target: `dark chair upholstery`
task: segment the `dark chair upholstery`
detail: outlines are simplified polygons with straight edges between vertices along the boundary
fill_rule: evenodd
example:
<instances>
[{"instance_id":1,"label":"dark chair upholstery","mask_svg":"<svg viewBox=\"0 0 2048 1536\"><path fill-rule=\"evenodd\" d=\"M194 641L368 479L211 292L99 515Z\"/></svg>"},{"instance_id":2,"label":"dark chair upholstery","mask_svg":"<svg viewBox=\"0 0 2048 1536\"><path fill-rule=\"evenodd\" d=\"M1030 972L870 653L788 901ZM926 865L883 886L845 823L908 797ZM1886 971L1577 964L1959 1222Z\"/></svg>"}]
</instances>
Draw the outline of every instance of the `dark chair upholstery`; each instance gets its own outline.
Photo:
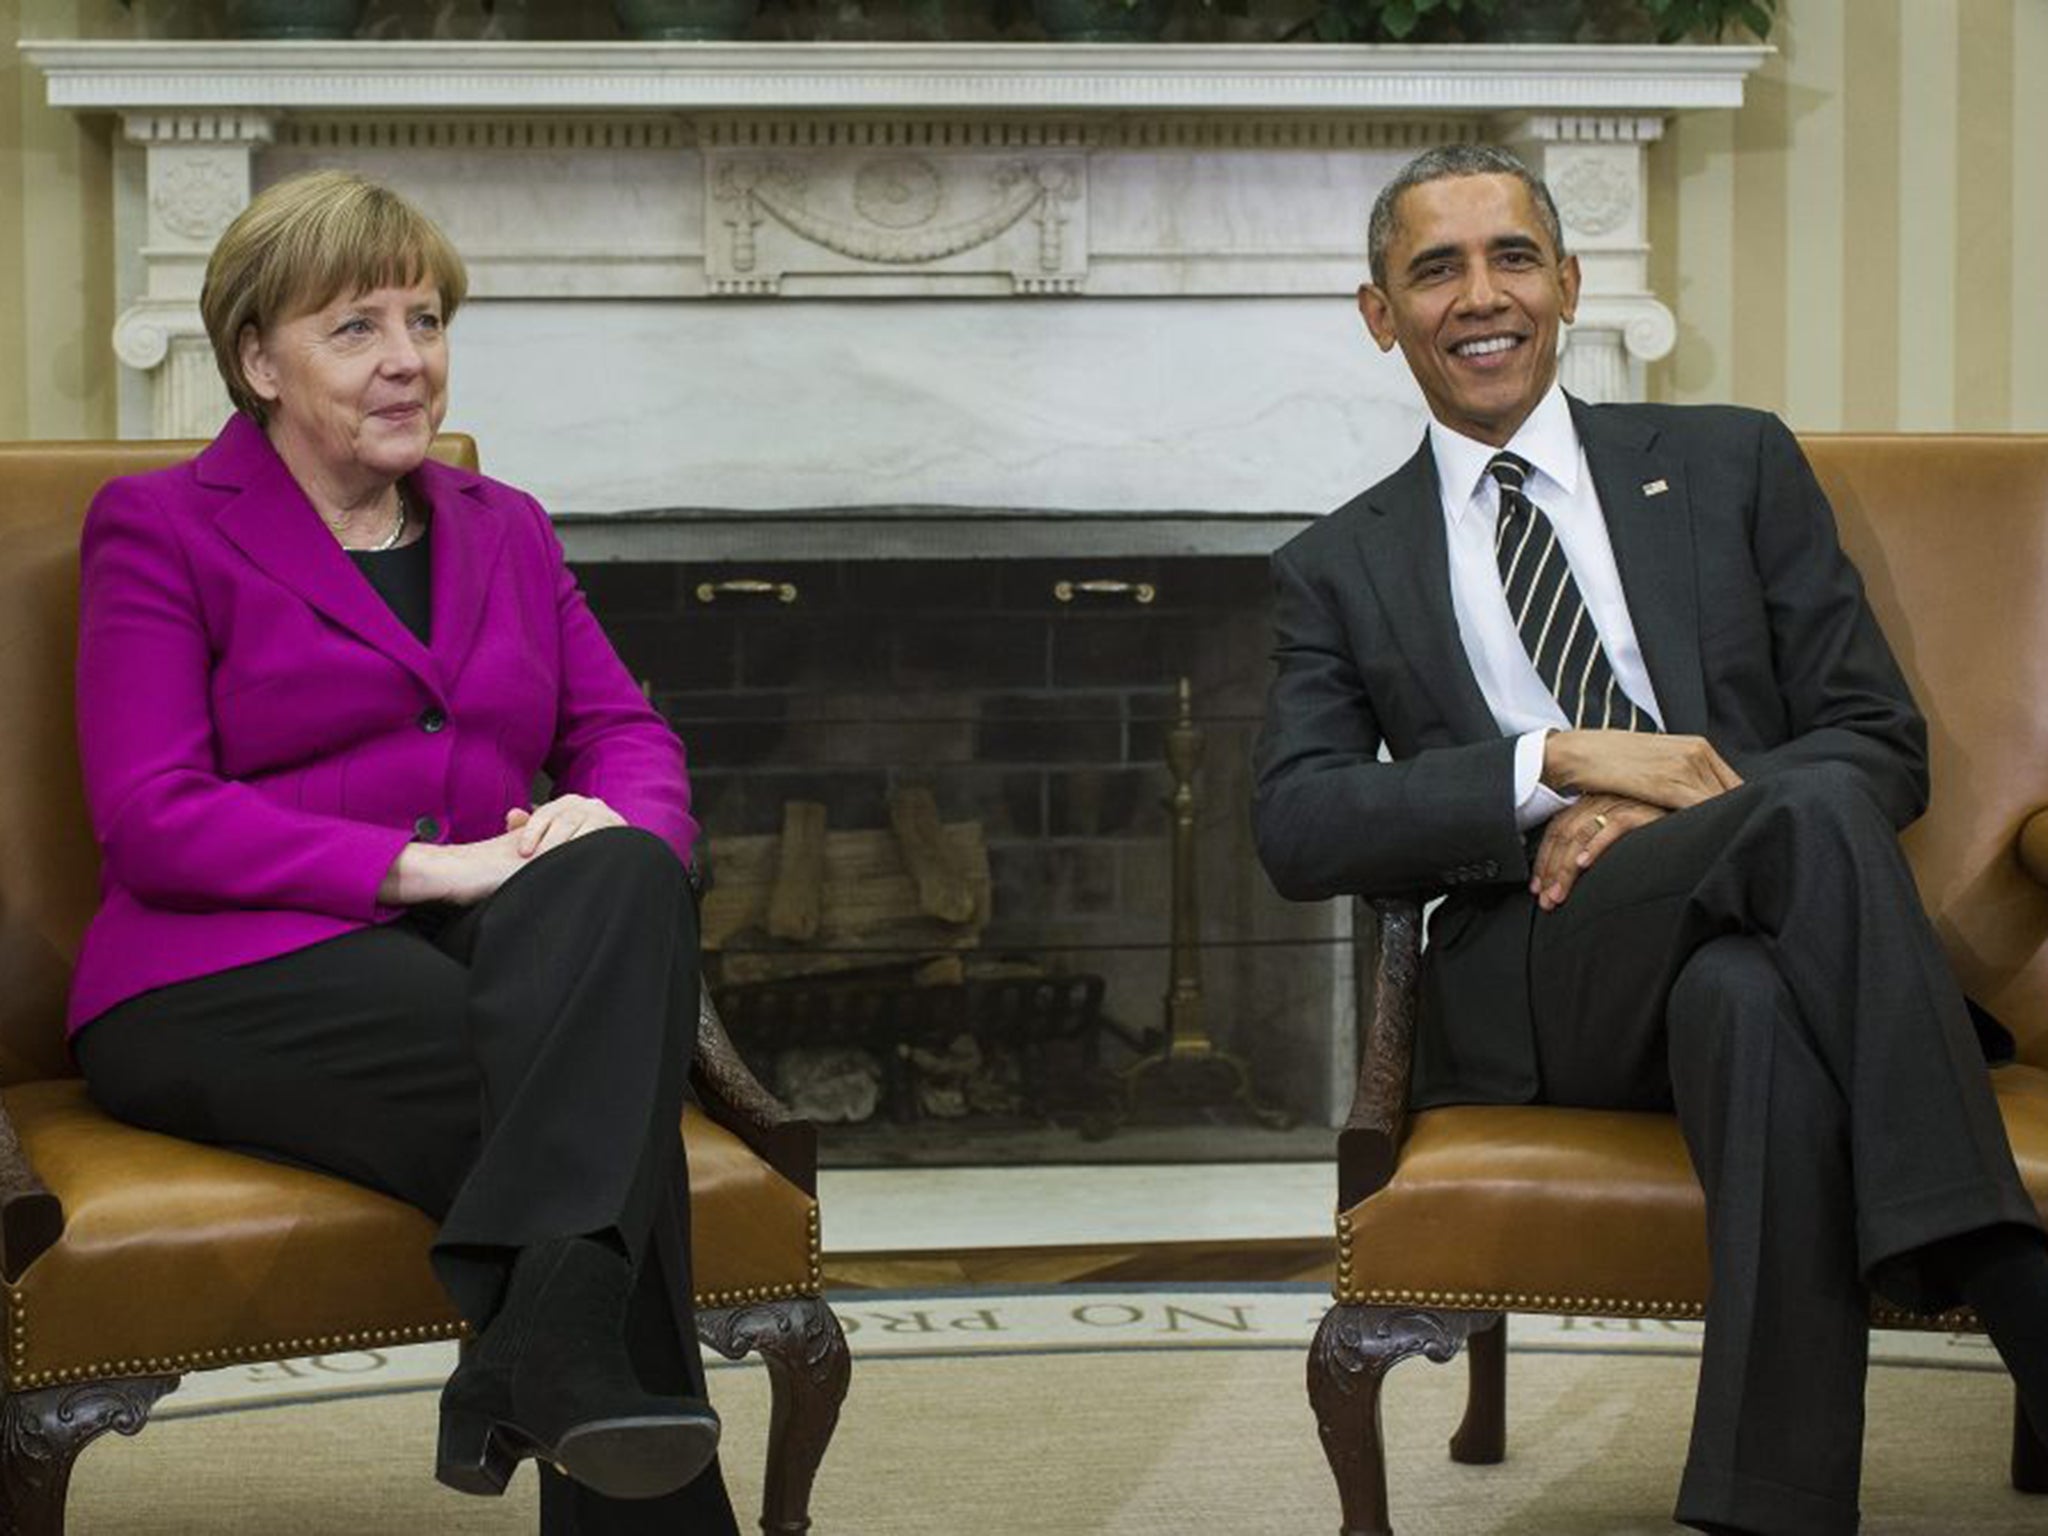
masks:
<instances>
[{"instance_id":1,"label":"dark chair upholstery","mask_svg":"<svg viewBox=\"0 0 2048 1536\"><path fill-rule=\"evenodd\" d=\"M1450 1443L1453 1460L1490 1463L1503 1457L1506 1313L1701 1318L1708 1288L1704 1200L1673 1116L1525 1106L1405 1110L1422 924L1416 900L1381 900L1359 904L1361 1075L1350 1119L1340 1135L1336 1304L1323 1320L1308 1364L1309 1392L1342 1499L1344 1536L1382 1536L1391 1529L1379 1424L1379 1384L1391 1366L1417 1353L1443 1363L1469 1343L1471 1380L1465 1419ZM2024 1182L2042 1209L2048 1200L2048 437L1831 436L1804 441L1876 611L1930 724L1933 805L1903 839L1924 900L1965 989L2015 1031L2020 1059L1992 1076ZM2048 1492L2048 1452L2015 1409L2013 1484ZM1877 1311L1879 1327L1973 1328L1966 1312L1929 1322Z\"/></svg>"},{"instance_id":2,"label":"dark chair upholstery","mask_svg":"<svg viewBox=\"0 0 2048 1536\"><path fill-rule=\"evenodd\" d=\"M106 479L188 459L202 443L0 444L0 782L8 787L10 814L0 820L0 1275L8 1331L0 1400L0 1536L56 1536L74 1455L105 1429L137 1433L154 1403L188 1370L459 1336L464 1330L426 1263L433 1223L412 1207L331 1177L135 1129L104 1117L89 1100L64 1047L63 1012L77 942L97 900L98 858L83 806L72 718L79 532L90 497ZM691 1171L696 1300L701 1338L731 1359L759 1349L771 1372L773 1400L762 1530L784 1536L809 1530L808 1496L849 1382L842 1330L821 1297L814 1129L778 1105L739 1061L707 996L701 1008L694 1099L681 1124ZM474 467L475 444L451 435L436 442L437 457Z\"/></svg>"}]
</instances>

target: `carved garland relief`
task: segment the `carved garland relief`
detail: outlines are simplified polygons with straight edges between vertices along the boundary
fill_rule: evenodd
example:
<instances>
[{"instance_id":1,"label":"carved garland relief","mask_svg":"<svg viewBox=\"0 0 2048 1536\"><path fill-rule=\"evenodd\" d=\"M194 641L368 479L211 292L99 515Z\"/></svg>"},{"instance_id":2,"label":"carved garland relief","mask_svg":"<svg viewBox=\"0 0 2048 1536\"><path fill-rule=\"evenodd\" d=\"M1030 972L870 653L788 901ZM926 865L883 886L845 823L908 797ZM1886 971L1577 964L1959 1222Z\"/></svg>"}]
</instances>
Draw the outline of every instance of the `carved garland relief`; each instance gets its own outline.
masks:
<instances>
[{"instance_id":1,"label":"carved garland relief","mask_svg":"<svg viewBox=\"0 0 2048 1536\"><path fill-rule=\"evenodd\" d=\"M1072 227L1085 192L1085 163L1078 153L1030 156L967 154L937 159L899 151L871 155L718 153L707 155L707 174L724 232L707 249L707 269L714 293L773 293L792 273L835 281L855 292L875 269L923 269L1007 279L1014 292L1077 291L1085 275L1085 250Z\"/></svg>"}]
</instances>

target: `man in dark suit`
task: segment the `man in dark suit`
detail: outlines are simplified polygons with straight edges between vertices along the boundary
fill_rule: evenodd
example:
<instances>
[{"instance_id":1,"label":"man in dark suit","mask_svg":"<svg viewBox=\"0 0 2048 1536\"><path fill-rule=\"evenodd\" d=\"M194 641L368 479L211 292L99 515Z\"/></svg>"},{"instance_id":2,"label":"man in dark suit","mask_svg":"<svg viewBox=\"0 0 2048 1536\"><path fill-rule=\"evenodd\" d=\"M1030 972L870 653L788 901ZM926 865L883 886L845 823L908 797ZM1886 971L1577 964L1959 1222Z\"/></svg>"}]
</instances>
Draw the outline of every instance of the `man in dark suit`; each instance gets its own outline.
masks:
<instances>
[{"instance_id":1,"label":"man in dark suit","mask_svg":"<svg viewBox=\"0 0 2048 1536\"><path fill-rule=\"evenodd\" d=\"M1256 761L1255 829L1265 868L1287 897L1440 893L1425 955L1412 1100L1676 1109L1708 1199L1713 1281L1692 1440L1676 1518L1702 1531L1811 1535L1856 1529L1869 1288L1916 1308L1974 1305L2012 1369L2035 1425L2048 1430L2048 1246L2012 1161L1965 1005L1925 917L1895 835L1926 803L1925 727L1836 538L1830 510L1789 431L1771 415L1735 409L1582 404L1556 384L1559 327L1573 319L1580 281L1547 189L1509 154L1483 146L1430 150L1395 176L1374 207L1362 315L1381 350L1401 349L1433 416L1425 442L1404 467L1293 540L1275 556L1277 666Z\"/></svg>"}]
</instances>

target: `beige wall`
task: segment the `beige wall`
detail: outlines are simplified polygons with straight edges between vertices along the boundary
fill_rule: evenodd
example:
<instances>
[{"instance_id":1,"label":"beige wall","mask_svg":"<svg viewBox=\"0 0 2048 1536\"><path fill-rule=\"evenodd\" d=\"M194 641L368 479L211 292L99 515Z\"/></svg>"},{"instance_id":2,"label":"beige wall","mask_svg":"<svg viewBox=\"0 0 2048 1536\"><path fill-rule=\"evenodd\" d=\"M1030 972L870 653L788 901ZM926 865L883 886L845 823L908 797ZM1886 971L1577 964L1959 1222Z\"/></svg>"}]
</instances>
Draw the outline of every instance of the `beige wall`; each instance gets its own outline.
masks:
<instances>
[{"instance_id":1,"label":"beige wall","mask_svg":"<svg viewBox=\"0 0 2048 1536\"><path fill-rule=\"evenodd\" d=\"M1782 51L1753 82L1743 111L1681 118L1652 155L1654 283L1681 319L1678 352L1650 375L1654 397L1676 401L1733 400L1779 409L1798 429L2048 430L2048 245L2048 20L2048 0L1787 0L1774 41ZM47 109L40 77L20 64L14 44L23 37L130 35L138 21L114 0L0 0L0 427L0 438L105 435L114 431L116 363L112 355L111 123Z\"/></svg>"},{"instance_id":2,"label":"beige wall","mask_svg":"<svg viewBox=\"0 0 2048 1536\"><path fill-rule=\"evenodd\" d=\"M115 428L115 362L109 340L114 319L112 302L111 121L83 119L45 107L42 77L20 64L16 42L25 37L129 35L136 24L115 0L0 0L0 240L0 438L110 436Z\"/></svg>"},{"instance_id":3,"label":"beige wall","mask_svg":"<svg viewBox=\"0 0 2048 1536\"><path fill-rule=\"evenodd\" d=\"M2048 430L2048 286L2039 275L2048 239L2048 0L1787 0L1773 41L1782 51L1753 82L1742 112L1682 118L1653 155L1654 284L1681 319L1677 352L1651 372L1654 397L1674 401L1734 400L1776 409L1801 430Z\"/></svg>"}]
</instances>

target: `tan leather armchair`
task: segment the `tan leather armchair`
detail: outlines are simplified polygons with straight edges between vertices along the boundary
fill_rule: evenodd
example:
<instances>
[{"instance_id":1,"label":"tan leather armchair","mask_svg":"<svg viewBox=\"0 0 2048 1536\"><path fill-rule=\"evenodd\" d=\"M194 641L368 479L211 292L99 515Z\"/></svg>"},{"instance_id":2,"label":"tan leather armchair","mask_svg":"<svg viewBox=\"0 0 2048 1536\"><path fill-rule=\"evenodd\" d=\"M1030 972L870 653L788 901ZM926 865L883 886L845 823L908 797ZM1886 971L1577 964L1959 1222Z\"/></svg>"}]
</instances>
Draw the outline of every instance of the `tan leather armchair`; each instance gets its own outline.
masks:
<instances>
[{"instance_id":1,"label":"tan leather armchair","mask_svg":"<svg viewBox=\"0 0 2048 1536\"><path fill-rule=\"evenodd\" d=\"M189 1370L459 1336L464 1330L426 1263L433 1224L414 1208L331 1177L125 1127L96 1110L68 1058L61 1025L74 952L97 898L97 855L82 801L72 719L79 531L91 495L107 478L189 458L202 443L0 444L0 777L9 801L0 831L0 1255L7 1325L0 1405L0 1536L56 1536L75 1453L104 1430L140 1431L155 1401ZM690 1169L699 1335L729 1359L759 1349L772 1375L771 1425L761 1529L779 1536L807 1532L809 1495L849 1381L842 1329L821 1297L814 1129L776 1103L741 1064L707 998L702 1008L692 1103L682 1122ZM436 443L437 456L474 467L474 443L452 435Z\"/></svg>"},{"instance_id":2,"label":"tan leather armchair","mask_svg":"<svg viewBox=\"0 0 2048 1536\"><path fill-rule=\"evenodd\" d=\"M1498 1462L1504 1454L1505 1315L1514 1312L1667 1318L1701 1318L1708 1288L1704 1201L1673 1116L1527 1107L1405 1109L1422 923L1414 900L1360 903L1361 1077L1340 1143L1336 1302L1319 1328L1308 1366L1309 1392L1342 1501L1344 1536L1384 1536L1391 1530L1379 1421L1380 1382L1392 1366L1416 1354L1444 1363L1469 1344L1470 1384L1465 1417L1449 1445L1454 1461ZM1833 437L1804 442L1877 613L1930 723L1933 805L1903 839L1924 899L1966 990L2015 1031L2021 1060L1992 1074L2026 1188L2048 1210L2048 437ZM2048 1452L2015 1408L2014 1486L2048 1493ZM1878 1311L1882 1327L1974 1327L1967 1313L1927 1322Z\"/></svg>"}]
</instances>

